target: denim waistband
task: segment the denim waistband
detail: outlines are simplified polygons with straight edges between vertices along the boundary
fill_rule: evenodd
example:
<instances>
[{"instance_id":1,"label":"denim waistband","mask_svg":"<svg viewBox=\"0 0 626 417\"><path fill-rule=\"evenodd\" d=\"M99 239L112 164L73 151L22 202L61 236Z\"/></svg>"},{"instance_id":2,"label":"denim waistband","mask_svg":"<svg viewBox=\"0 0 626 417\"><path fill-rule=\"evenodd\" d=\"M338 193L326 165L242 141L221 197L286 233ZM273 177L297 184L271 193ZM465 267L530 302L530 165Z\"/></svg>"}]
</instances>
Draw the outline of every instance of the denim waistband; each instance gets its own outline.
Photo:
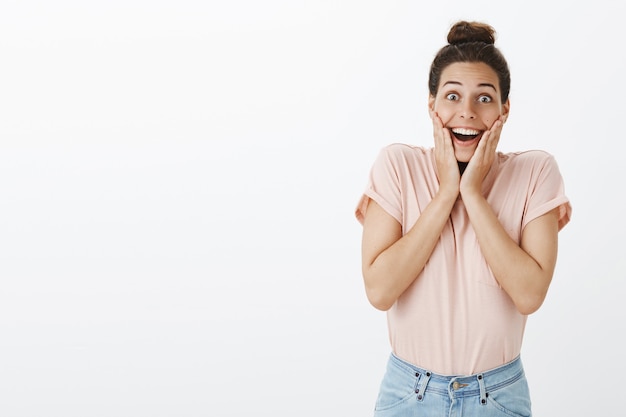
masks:
<instances>
[{"instance_id":1,"label":"denim waistband","mask_svg":"<svg viewBox=\"0 0 626 417\"><path fill-rule=\"evenodd\" d=\"M389 362L389 366L393 366L405 373L411 378L418 378L415 391L419 402L429 393L447 396L453 398L476 396L480 396L481 403L485 404L490 391L494 391L513 383L524 377L524 370L520 356L512 361L496 368L472 375L457 376L441 375L411 364L399 358L392 353Z\"/></svg>"}]
</instances>

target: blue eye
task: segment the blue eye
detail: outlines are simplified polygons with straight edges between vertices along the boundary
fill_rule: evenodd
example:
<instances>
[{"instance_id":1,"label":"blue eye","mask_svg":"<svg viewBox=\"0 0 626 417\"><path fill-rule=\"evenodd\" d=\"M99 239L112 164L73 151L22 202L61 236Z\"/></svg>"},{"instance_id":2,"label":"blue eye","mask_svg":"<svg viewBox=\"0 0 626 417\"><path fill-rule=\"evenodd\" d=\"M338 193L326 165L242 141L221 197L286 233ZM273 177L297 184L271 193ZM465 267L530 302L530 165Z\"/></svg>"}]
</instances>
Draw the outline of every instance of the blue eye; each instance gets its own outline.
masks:
<instances>
[{"instance_id":1,"label":"blue eye","mask_svg":"<svg viewBox=\"0 0 626 417\"><path fill-rule=\"evenodd\" d=\"M446 99L454 101L459 99L459 96L455 93L450 93L446 95Z\"/></svg>"},{"instance_id":2,"label":"blue eye","mask_svg":"<svg viewBox=\"0 0 626 417\"><path fill-rule=\"evenodd\" d=\"M478 102L484 103L488 103L492 101L492 98L490 96L486 95L482 95L478 97Z\"/></svg>"}]
</instances>

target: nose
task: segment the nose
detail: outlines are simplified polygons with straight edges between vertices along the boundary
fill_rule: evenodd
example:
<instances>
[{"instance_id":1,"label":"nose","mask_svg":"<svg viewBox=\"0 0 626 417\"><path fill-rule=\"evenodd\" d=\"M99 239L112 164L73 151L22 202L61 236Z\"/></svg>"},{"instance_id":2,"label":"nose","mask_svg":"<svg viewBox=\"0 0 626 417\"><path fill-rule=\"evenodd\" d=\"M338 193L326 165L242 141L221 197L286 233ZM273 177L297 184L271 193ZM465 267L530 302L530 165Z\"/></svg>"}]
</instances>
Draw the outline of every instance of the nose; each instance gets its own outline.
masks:
<instances>
[{"instance_id":1,"label":"nose","mask_svg":"<svg viewBox=\"0 0 626 417\"><path fill-rule=\"evenodd\" d=\"M475 119L476 117L476 113L474 109L474 103L470 100L465 100L462 105L460 112L461 119L462 118L469 119Z\"/></svg>"}]
</instances>

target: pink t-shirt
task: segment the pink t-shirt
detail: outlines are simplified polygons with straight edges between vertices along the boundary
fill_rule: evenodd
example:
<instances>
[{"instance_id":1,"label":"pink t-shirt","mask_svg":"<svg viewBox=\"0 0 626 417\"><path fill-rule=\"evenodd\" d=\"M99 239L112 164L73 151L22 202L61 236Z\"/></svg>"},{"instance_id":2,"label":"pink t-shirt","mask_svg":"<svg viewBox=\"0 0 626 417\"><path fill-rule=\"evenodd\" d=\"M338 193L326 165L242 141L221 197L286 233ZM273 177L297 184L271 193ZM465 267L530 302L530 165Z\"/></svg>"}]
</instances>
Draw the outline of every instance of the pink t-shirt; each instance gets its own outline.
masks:
<instances>
[{"instance_id":1,"label":"pink t-shirt","mask_svg":"<svg viewBox=\"0 0 626 417\"><path fill-rule=\"evenodd\" d=\"M399 357L416 365L444 375L468 375L494 368L515 359L520 353L525 325L527 317L518 312L509 296L500 288L482 253L462 200L459 197L453 208L450 217L430 258L420 275L399 298L387 313L389 335L392 351ZM555 208L560 207L559 230L569 222L571 211L570 203L564 192L563 181L555 159L543 150L503 154L499 152L483 184L483 193L503 226L513 240L520 243L522 230L529 222ZM437 192L439 185L433 148L424 148L400 144L392 144L382 149L371 170L368 184L356 210L356 218L362 223L369 198L373 199L402 225L403 234L409 230Z\"/></svg>"}]
</instances>

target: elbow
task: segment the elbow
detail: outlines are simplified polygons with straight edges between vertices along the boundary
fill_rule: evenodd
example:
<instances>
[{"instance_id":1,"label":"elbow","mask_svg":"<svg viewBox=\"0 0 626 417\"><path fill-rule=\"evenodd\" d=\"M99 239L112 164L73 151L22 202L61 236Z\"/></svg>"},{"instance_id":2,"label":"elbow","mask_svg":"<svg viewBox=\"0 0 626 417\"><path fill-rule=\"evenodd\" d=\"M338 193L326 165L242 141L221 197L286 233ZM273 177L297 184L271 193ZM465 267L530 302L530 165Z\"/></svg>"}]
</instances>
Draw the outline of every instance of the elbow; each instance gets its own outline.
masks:
<instances>
[{"instance_id":1,"label":"elbow","mask_svg":"<svg viewBox=\"0 0 626 417\"><path fill-rule=\"evenodd\" d=\"M536 312L541 306L545 298L545 294L535 294L526 296L514 301L515 306L519 313L523 315L530 315Z\"/></svg>"},{"instance_id":2,"label":"elbow","mask_svg":"<svg viewBox=\"0 0 626 417\"><path fill-rule=\"evenodd\" d=\"M394 303L380 298L375 298L368 295L368 299L371 305L375 308L381 311L387 311L392 307Z\"/></svg>"},{"instance_id":3,"label":"elbow","mask_svg":"<svg viewBox=\"0 0 626 417\"><path fill-rule=\"evenodd\" d=\"M544 278L540 277L533 280L528 280L525 285L521 285L505 290L509 295L519 313L526 316L535 313L542 306L547 294L551 277Z\"/></svg>"},{"instance_id":4,"label":"elbow","mask_svg":"<svg viewBox=\"0 0 626 417\"><path fill-rule=\"evenodd\" d=\"M366 284L366 293L369 303L375 308L381 311L386 311L390 309L393 305L396 300L389 296L389 293L381 288L373 288Z\"/></svg>"},{"instance_id":5,"label":"elbow","mask_svg":"<svg viewBox=\"0 0 626 417\"><path fill-rule=\"evenodd\" d=\"M362 274L364 281L364 285L367 298L371 305L378 310L383 311L388 311L395 303L399 295L395 292L393 287L389 285L389 280L384 278L387 274L382 274L375 268L370 268L363 268Z\"/></svg>"}]
</instances>

